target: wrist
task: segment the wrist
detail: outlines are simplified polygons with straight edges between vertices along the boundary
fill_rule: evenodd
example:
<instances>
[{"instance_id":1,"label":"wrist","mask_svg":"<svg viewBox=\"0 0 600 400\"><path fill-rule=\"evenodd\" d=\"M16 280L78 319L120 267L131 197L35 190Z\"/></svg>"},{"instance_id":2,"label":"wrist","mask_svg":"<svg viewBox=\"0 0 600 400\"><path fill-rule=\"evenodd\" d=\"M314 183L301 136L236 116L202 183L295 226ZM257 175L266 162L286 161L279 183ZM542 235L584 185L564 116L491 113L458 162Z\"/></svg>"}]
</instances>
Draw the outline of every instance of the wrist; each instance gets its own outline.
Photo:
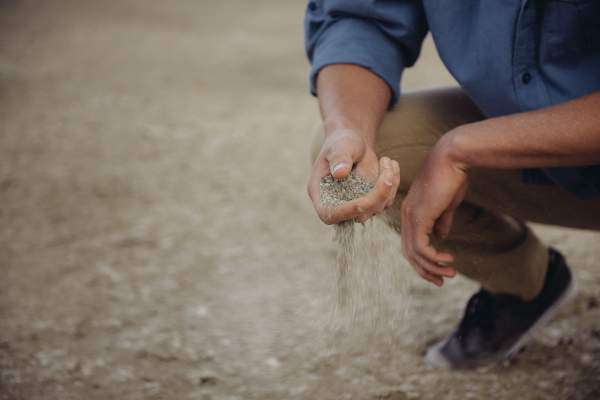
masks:
<instances>
[{"instance_id":1,"label":"wrist","mask_svg":"<svg viewBox=\"0 0 600 400\"><path fill-rule=\"evenodd\" d=\"M332 134L337 134L341 132L345 134L354 136L362 140L367 146L374 147L375 137L375 133L373 129L363 126L357 121L342 117L326 118L323 123L325 136L326 138Z\"/></svg>"},{"instance_id":2,"label":"wrist","mask_svg":"<svg viewBox=\"0 0 600 400\"><path fill-rule=\"evenodd\" d=\"M468 170L472 166L469 155L468 146L468 134L467 130L463 126L456 128L444 135L438 142L435 147L435 150L441 158L452 164L455 167L464 171Z\"/></svg>"}]
</instances>

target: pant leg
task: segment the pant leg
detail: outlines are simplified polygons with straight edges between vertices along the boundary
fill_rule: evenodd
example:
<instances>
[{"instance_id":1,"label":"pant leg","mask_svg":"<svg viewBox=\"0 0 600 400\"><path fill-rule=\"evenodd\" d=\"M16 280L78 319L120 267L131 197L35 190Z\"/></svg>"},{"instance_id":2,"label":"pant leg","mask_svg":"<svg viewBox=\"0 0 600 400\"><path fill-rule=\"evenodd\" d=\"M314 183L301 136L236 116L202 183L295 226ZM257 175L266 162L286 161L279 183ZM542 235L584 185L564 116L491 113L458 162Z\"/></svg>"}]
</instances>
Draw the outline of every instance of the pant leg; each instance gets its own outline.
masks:
<instances>
[{"instance_id":1,"label":"pant leg","mask_svg":"<svg viewBox=\"0 0 600 400\"><path fill-rule=\"evenodd\" d=\"M470 186L477 195L472 202L470 191L463 204L457 209L452 231L447 239L434 245L454 252L455 260L454 267L462 274L478 282L485 288L493 292L512 294L527 299L535 297L542 287L548 260L547 249L522 221L503 214L488 206L497 200L486 195L486 186L479 187L479 183L496 172L490 170L476 175L476 181L470 180ZM397 107L387 114L378 133L376 149L379 156L387 156L399 162L401 171L401 184L395 205L388 212L389 219L396 230L400 230L400 205L427 153L442 135L457 126L483 119L482 115L461 89L442 89L403 95ZM315 158L322 138L318 137L315 141L312 152Z\"/></svg>"},{"instance_id":2,"label":"pant leg","mask_svg":"<svg viewBox=\"0 0 600 400\"><path fill-rule=\"evenodd\" d=\"M437 247L451 251L455 256L454 267L462 274L478 282L485 288L493 292L513 294L526 299L534 298L542 288L548 260L547 249L524 222L525 218L517 219L512 215L501 212L489 206L498 201L486 193L487 185L480 189L480 184L498 171L488 170L469 179L470 187L464 202L456 212L452 232L444 242L434 241ZM393 224L398 228L400 223L400 204L430 149L443 134L460 125L481 120L483 116L462 90L455 88L428 91L404 95L396 108L387 115L379 131L376 150L379 156L387 156L397 160L401 167L401 187L395 206L388 213ZM470 193L474 190L479 196L474 199ZM483 199L488 201L473 201Z\"/></svg>"}]
</instances>

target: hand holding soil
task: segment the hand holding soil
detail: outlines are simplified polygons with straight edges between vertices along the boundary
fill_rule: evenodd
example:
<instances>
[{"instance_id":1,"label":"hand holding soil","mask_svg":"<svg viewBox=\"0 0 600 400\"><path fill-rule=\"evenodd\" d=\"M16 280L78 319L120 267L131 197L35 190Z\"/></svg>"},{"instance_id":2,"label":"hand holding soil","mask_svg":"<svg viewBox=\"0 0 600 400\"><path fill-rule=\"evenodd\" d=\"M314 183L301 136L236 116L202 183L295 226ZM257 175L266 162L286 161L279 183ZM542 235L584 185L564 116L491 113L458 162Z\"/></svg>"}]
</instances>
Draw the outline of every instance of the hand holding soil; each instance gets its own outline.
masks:
<instances>
[{"instance_id":1,"label":"hand holding soil","mask_svg":"<svg viewBox=\"0 0 600 400\"><path fill-rule=\"evenodd\" d=\"M368 194L374 187L374 185L366 179L358 175L353 170L346 178L340 179L336 179L330 175L323 177L320 183L320 195L321 203L326 206L335 208L347 202L358 199Z\"/></svg>"},{"instance_id":2,"label":"hand holding soil","mask_svg":"<svg viewBox=\"0 0 600 400\"><path fill-rule=\"evenodd\" d=\"M317 158L314 163L308 186L308 193L321 220L327 224L333 224L349 220L363 222L392 205L400 182L400 172L398 163L386 157L379 159L371 147L367 145L358 132L347 130L340 130L328 135ZM373 190L366 195L334 206L328 206L321 200L320 189L321 180L328 175L335 179L341 180L349 175L351 171L373 183Z\"/></svg>"}]
</instances>

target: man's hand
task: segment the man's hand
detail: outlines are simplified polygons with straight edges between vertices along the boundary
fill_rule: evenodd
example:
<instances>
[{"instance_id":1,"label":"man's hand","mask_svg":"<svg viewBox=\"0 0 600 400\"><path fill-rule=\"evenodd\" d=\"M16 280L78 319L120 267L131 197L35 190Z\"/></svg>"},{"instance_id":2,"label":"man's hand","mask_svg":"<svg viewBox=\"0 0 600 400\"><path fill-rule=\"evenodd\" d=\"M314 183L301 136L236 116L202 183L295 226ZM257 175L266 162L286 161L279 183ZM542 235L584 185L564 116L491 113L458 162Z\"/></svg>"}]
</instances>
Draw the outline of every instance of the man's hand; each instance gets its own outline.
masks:
<instances>
[{"instance_id":1,"label":"man's hand","mask_svg":"<svg viewBox=\"0 0 600 400\"><path fill-rule=\"evenodd\" d=\"M414 181L402 206L402 237L404 254L420 275L437 285L441 285L444 277L451 277L456 272L448 266L453 260L451 255L437 252L430 244L430 236L434 234L443 238L449 233L454 212L465 196L467 184L466 167L484 168L513 169L568 166L600 165L600 90L571 101L542 109L493 118L461 126L444 135L432 150Z\"/></svg>"},{"instance_id":2,"label":"man's hand","mask_svg":"<svg viewBox=\"0 0 600 400\"><path fill-rule=\"evenodd\" d=\"M450 233L454 212L464 198L467 188L467 175L464 166L452 160L448 151L450 141L443 138L431 151L411 186L407 196L403 202L401 218L402 245L404 255L420 276L438 286L442 286L444 277L452 278L456 274L455 270L448 265L454 260L451 254L438 252L431 244L430 236L435 235L443 239Z\"/></svg>"},{"instance_id":3,"label":"man's hand","mask_svg":"<svg viewBox=\"0 0 600 400\"><path fill-rule=\"evenodd\" d=\"M326 137L320 153L315 161L308 185L308 193L319 216L325 223L332 224L353 219L363 222L392 204L400 181L398 164L387 158L378 159L373 149L376 134L390 102L391 90L381 78L369 70L355 65L335 64L324 67L319 73L317 80L317 93ZM329 174L338 179L346 177L355 165L357 174L376 184L374 190L364 197L333 208L323 206L320 199L320 180Z\"/></svg>"},{"instance_id":4,"label":"man's hand","mask_svg":"<svg viewBox=\"0 0 600 400\"><path fill-rule=\"evenodd\" d=\"M307 189L316 211L322 221L329 225L352 219L362 223L382 211L393 203L400 181L400 172L398 163L386 157L382 157L380 161L371 147L366 143L363 135L356 131L347 129L339 129L328 134L320 152L314 163ZM375 183L375 189L365 196L334 208L323 206L320 199L320 182L323 177L330 174L337 179L346 178L356 164L356 174Z\"/></svg>"}]
</instances>

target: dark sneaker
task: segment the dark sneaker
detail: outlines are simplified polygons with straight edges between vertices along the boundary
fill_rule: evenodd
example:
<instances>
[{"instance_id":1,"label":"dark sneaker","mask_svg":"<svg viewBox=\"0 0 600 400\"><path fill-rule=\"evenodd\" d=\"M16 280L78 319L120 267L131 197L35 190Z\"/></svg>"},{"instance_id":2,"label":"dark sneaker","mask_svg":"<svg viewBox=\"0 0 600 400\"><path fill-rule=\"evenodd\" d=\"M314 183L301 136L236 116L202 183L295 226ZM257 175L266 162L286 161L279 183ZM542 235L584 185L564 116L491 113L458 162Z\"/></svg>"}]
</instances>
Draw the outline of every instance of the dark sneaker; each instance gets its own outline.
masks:
<instances>
[{"instance_id":1,"label":"dark sneaker","mask_svg":"<svg viewBox=\"0 0 600 400\"><path fill-rule=\"evenodd\" d=\"M557 310L574 292L574 285L571 273L562 255L554 249L549 249L549 264L543 289L535 299L526 303L513 295L493 294L483 289L470 298L464 316L457 329L445 339L429 348L425 357L426 363L432 367L461 368L475 367L509 358L524 346L533 330L543 325L553 317Z\"/></svg>"}]
</instances>

